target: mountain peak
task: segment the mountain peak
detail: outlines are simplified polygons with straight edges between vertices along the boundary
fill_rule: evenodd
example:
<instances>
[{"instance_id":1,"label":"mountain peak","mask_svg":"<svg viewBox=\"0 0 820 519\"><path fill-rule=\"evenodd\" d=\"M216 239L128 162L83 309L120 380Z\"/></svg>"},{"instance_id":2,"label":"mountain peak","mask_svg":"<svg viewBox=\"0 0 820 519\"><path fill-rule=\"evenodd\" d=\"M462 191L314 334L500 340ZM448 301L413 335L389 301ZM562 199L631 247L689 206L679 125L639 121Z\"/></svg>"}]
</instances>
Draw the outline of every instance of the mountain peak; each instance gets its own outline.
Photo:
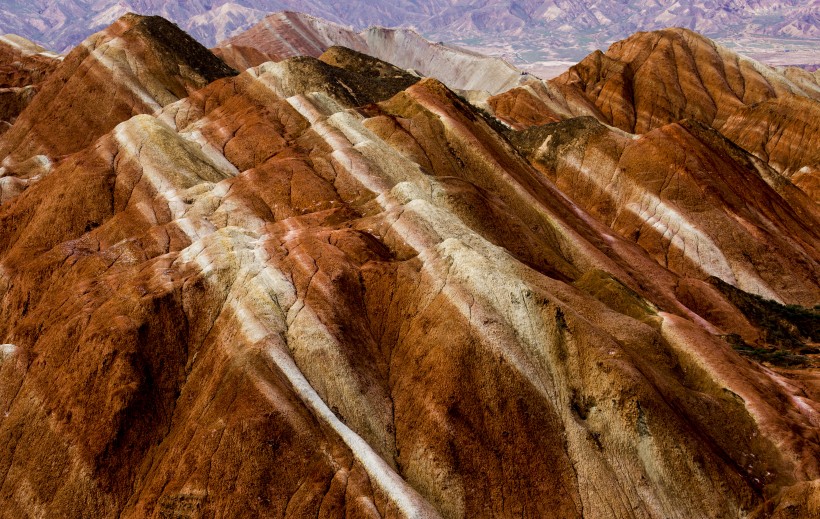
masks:
<instances>
[{"instance_id":1,"label":"mountain peak","mask_svg":"<svg viewBox=\"0 0 820 519\"><path fill-rule=\"evenodd\" d=\"M120 20L130 24L160 46L170 59L175 60L189 68L194 73L202 77L205 83L209 83L219 78L237 74L237 72L229 67L206 48L173 23L160 16L143 16L130 13L123 16Z\"/></svg>"},{"instance_id":2,"label":"mountain peak","mask_svg":"<svg viewBox=\"0 0 820 519\"><path fill-rule=\"evenodd\" d=\"M484 90L494 93L526 83L532 79L500 58L494 58L454 46L440 45L427 40L414 31L407 29L393 29L373 27L358 33L346 27L311 16L289 12L281 12L272 14L248 30L220 44L214 51L228 63L237 68L246 68L258 65L266 61L277 61L298 55L306 55L317 57L333 46L342 46L374 57L404 69L409 69L421 75L437 77L452 88L467 90Z\"/></svg>"},{"instance_id":3,"label":"mountain peak","mask_svg":"<svg viewBox=\"0 0 820 519\"><path fill-rule=\"evenodd\" d=\"M134 115L153 112L188 95L218 78L236 75L235 71L173 24L157 16L147 17L131 13L123 16L107 28L91 36L69 53L43 84L42 91L23 112L0 144L0 156L6 161L19 162L38 154L55 157L77 151L109 131L117 124ZM78 120L84 120L85 130L72 134L65 134L61 128ZM108 110L99 110L99 104L89 102L92 97Z\"/></svg>"}]
</instances>

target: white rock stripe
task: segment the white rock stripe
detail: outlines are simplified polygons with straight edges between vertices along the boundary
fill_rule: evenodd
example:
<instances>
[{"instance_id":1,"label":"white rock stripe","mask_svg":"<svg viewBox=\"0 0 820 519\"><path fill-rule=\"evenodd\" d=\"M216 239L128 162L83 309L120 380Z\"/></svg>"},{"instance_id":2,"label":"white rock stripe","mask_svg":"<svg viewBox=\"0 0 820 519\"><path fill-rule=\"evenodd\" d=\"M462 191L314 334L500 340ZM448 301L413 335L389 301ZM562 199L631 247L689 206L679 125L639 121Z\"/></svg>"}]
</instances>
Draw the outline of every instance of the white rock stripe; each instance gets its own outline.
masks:
<instances>
[{"instance_id":1,"label":"white rock stripe","mask_svg":"<svg viewBox=\"0 0 820 519\"><path fill-rule=\"evenodd\" d=\"M0 42L4 43L16 49L23 51L27 51L30 49L27 49L19 43L10 38L7 37L7 35L2 35L0 38Z\"/></svg>"},{"instance_id":2,"label":"white rock stripe","mask_svg":"<svg viewBox=\"0 0 820 519\"><path fill-rule=\"evenodd\" d=\"M317 54L321 54L324 50L320 45L316 43L316 39L313 34L309 35L301 28L294 25L290 19L285 18L284 23L290 27L293 32L301 37L297 39L305 43L311 44ZM299 51L294 46L289 43L285 37L279 37L278 40L289 47L293 53L293 55L300 55L304 53ZM268 27L270 34L277 35L277 36L285 32L283 31L275 30L269 22L265 19L266 26Z\"/></svg>"},{"instance_id":3,"label":"white rock stripe","mask_svg":"<svg viewBox=\"0 0 820 519\"><path fill-rule=\"evenodd\" d=\"M148 108L156 112L163 108L138 81L134 77L132 72L129 67L117 63L108 53L113 50L118 50L121 43L120 38L115 38L97 47L95 47L86 40L80 44L89 50L90 56L111 72L119 85L127 86L132 93Z\"/></svg>"},{"instance_id":4,"label":"white rock stripe","mask_svg":"<svg viewBox=\"0 0 820 519\"><path fill-rule=\"evenodd\" d=\"M12 344L0 344L0 360L13 355L17 352L17 347Z\"/></svg>"},{"instance_id":5,"label":"white rock stripe","mask_svg":"<svg viewBox=\"0 0 820 519\"><path fill-rule=\"evenodd\" d=\"M708 234L699 229L677 210L652 193L646 192L642 195L640 203L633 202L626 205L627 209L652 228L668 242L668 246L676 248L687 258L707 273L718 277L731 284L736 284L735 276L729 263L721 251ZM576 168L585 176L595 182L599 182L595 175L586 168Z\"/></svg>"},{"instance_id":6,"label":"white rock stripe","mask_svg":"<svg viewBox=\"0 0 820 519\"><path fill-rule=\"evenodd\" d=\"M21 51L24 56L35 55L39 55L55 59L62 60L63 57L53 52L43 49L32 42L28 42L30 46L17 41L10 35L0 35L0 42L4 43L12 47Z\"/></svg>"},{"instance_id":7,"label":"white rock stripe","mask_svg":"<svg viewBox=\"0 0 820 519\"><path fill-rule=\"evenodd\" d=\"M391 469L387 463L360 437L336 417L312 387L291 358L281 347L272 347L267 351L274 362L306 404L335 430L351 450L354 456L365 468L373 483L392 499L405 518L417 519L436 518L440 517L437 511L403 479Z\"/></svg>"},{"instance_id":8,"label":"white rock stripe","mask_svg":"<svg viewBox=\"0 0 820 519\"><path fill-rule=\"evenodd\" d=\"M142 169L142 175L155 191L157 195L168 207L174 220L178 219L183 217L187 206L182 200L181 194L174 187L150 161L141 160L140 144L143 140L143 136L136 132L132 125L139 124L132 119L116 126L113 133L116 142L120 145L120 150L139 162ZM140 207L140 211L145 215L149 222L155 223L153 216L149 216L150 210L146 207Z\"/></svg>"},{"instance_id":9,"label":"white rock stripe","mask_svg":"<svg viewBox=\"0 0 820 519\"><path fill-rule=\"evenodd\" d=\"M183 190L178 190L164 172L173 165L163 163L140 149L147 139L142 129L145 124L162 124L159 120L147 115L139 115L118 125L113 132L114 139L119 144L120 152L139 162L143 177L156 193L156 197L167 205L173 220L183 219L190 208ZM230 178L237 174L237 169L229 162L198 132L194 132L186 138L185 134L180 137L199 146L201 151L198 158L206 162L214 171L222 174L224 178ZM198 177L197 183L212 186L211 194L222 197L229 191L222 181L216 184L200 178L197 172L191 171L189 175ZM150 204L141 201L135 205L149 223L156 223ZM202 222L191 221L200 227ZM197 238L199 231L193 238Z\"/></svg>"},{"instance_id":10,"label":"white rock stripe","mask_svg":"<svg viewBox=\"0 0 820 519\"><path fill-rule=\"evenodd\" d=\"M401 512L403 517L415 519L440 518L438 512L373 450L371 446L340 420L336 416L311 385L292 358L284 338L286 326L285 317L293 306L304 303L295 299L296 290L286 275L268 264L259 239L234 227L231 236L212 236L194 243L180 253L180 260L195 263L205 275L220 262L209 253L210 246L220 247L227 256L250 261L252 269L259 271L240 276L243 280L243 290L252 292L258 300L270 298L264 305L267 309L276 308L281 314L270 319L260 318L258 312L243 300L229 297L226 304L233 314L237 325L245 339L252 344L266 344L265 351L302 401L316 417L324 421L338 434L365 469L374 484L392 500ZM253 255L244 255L241 250L253 247ZM265 393L272 393L272 389L260 388ZM265 379L260 377L259 384L266 384ZM267 325L274 324L274 330Z\"/></svg>"},{"instance_id":11,"label":"white rock stripe","mask_svg":"<svg viewBox=\"0 0 820 519\"><path fill-rule=\"evenodd\" d=\"M202 152L218 170L227 176L233 177L240 173L238 169L212 144L205 138L199 129L195 129L191 131L179 133L180 136L191 142L198 144Z\"/></svg>"},{"instance_id":12,"label":"white rock stripe","mask_svg":"<svg viewBox=\"0 0 820 519\"><path fill-rule=\"evenodd\" d=\"M278 29L274 28L270 21L266 17L263 21L267 29L268 34L276 37L277 41L288 48L289 53L290 57L299 54L295 47L289 42L285 39L280 36L280 32ZM287 24L290 25L290 23L286 21Z\"/></svg>"},{"instance_id":13,"label":"white rock stripe","mask_svg":"<svg viewBox=\"0 0 820 519\"><path fill-rule=\"evenodd\" d=\"M464 252L448 246L461 240L474 241L479 247L490 249L495 248L469 229L451 212L436 206L428 199L424 187L430 185L430 192L436 189L437 182L411 167L398 172L396 165L403 158L390 147L375 144L378 138L362 125L358 119L347 112L339 112L318 125L316 131L335 151L331 154L337 164L369 190L378 195L376 199L387 215L400 215L391 221L391 229L398 233L404 242L418 252L423 265L422 270L430 277L477 332L487 338L486 344L510 363L544 398L549 398L548 390L527 354L509 343L502 345L492 340L493 334L481 321L472 319L472 307L478 302L468 294L485 292L473 282L468 290L463 287L464 280L448 282L449 268L445 258L454 254L468 254L478 261L484 259L481 253L474 251ZM485 298L486 302L501 316L509 317L509 313L492 298ZM391 188L385 177L415 177ZM381 162L385 164L380 175L374 174L369 166L370 162ZM521 280L511 278L505 280L507 286L525 288ZM538 349L538 341L534 336L525 341L531 350ZM411 196L409 201L396 200L393 190ZM367 159L361 155L360 150L369 152ZM411 213L421 224L407 217ZM502 269L498 269L497 275L503 277ZM380 152L387 156L378 157Z\"/></svg>"},{"instance_id":14,"label":"white rock stripe","mask_svg":"<svg viewBox=\"0 0 820 519\"><path fill-rule=\"evenodd\" d=\"M297 95L286 98L286 101L301 115L312 125L318 122L326 116L319 110L303 95Z\"/></svg>"},{"instance_id":15,"label":"white rock stripe","mask_svg":"<svg viewBox=\"0 0 820 519\"><path fill-rule=\"evenodd\" d=\"M487 164L493 167L497 176L513 189L528 205L537 209L551 227L564 238L561 244L563 253L572 257L570 262L579 266L579 270L586 270L595 268L611 272L615 265L604 253L592 245L567 223L562 218L558 218L521 184L510 175L505 168L490 153L482 153L484 159ZM432 103L422 104L425 108L438 117L447 130L457 133L459 124L443 109ZM557 198L569 199L547 179L544 183ZM483 147L482 143L472 136L467 136L480 151ZM584 218L580 210L575 213Z\"/></svg>"},{"instance_id":16,"label":"white rock stripe","mask_svg":"<svg viewBox=\"0 0 820 519\"><path fill-rule=\"evenodd\" d=\"M334 430L350 449L354 457L362 464L371 480L384 494L390 497L401 512L403 517L416 519L439 518L439 514L425 499L402 478L357 434L340 420L336 416L315 390L296 364L279 336L266 328L242 302L235 300L229 303L246 337L253 342L265 340L271 344L265 350L279 370L286 378L295 392L316 417L324 421Z\"/></svg>"}]
</instances>

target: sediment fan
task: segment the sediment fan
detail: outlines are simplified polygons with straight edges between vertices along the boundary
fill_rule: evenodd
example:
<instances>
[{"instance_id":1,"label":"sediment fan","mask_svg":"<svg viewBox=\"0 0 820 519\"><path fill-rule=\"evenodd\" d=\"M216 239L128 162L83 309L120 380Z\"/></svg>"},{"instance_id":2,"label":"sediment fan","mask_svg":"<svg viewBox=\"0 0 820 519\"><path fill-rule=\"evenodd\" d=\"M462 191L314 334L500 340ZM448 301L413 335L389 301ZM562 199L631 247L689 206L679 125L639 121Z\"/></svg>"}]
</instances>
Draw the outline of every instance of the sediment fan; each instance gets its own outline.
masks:
<instances>
[{"instance_id":1,"label":"sediment fan","mask_svg":"<svg viewBox=\"0 0 820 519\"><path fill-rule=\"evenodd\" d=\"M820 513L820 456L818 162L818 83L816 74L764 67L684 29L642 33L592 55L555 80L480 84L489 59L460 53L452 76L403 62L432 63L451 55L418 38L409 53L378 54L391 46L348 48L318 32L251 31L217 50L236 70L163 18L127 15L60 58L17 38L0 39L0 79L16 100L0 108L0 355L0 517L591 517L812 517ZM302 56L276 56L271 43L311 46ZM292 28L303 18L279 18Z\"/></svg>"}]
</instances>

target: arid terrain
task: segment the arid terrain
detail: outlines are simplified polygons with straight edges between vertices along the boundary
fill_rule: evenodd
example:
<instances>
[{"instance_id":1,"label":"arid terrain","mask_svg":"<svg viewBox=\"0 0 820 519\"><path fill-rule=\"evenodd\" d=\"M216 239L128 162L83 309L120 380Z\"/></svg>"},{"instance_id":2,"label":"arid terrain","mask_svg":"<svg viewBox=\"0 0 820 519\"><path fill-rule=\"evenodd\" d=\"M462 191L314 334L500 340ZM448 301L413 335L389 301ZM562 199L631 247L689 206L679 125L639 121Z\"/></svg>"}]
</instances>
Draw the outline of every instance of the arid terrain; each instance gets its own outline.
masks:
<instances>
[{"instance_id":1,"label":"arid terrain","mask_svg":"<svg viewBox=\"0 0 820 519\"><path fill-rule=\"evenodd\" d=\"M593 53L553 80L542 81L493 58L427 41L411 31L376 28L358 33L307 15L274 14L210 50L164 18L125 14L60 57L16 35L0 39L0 518L613 518L818 518L820 510L820 74L803 69L768 67L686 28L641 32Z\"/></svg>"}]
</instances>

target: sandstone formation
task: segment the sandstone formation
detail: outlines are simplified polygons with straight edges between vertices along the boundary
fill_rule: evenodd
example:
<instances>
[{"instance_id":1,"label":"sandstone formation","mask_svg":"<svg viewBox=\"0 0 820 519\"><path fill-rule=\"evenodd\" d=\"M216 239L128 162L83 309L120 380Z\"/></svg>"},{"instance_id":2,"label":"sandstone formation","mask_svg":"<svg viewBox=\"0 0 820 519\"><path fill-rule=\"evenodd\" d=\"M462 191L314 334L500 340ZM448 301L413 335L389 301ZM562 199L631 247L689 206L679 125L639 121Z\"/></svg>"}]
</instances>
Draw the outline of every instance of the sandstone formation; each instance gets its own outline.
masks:
<instances>
[{"instance_id":1,"label":"sandstone formation","mask_svg":"<svg viewBox=\"0 0 820 519\"><path fill-rule=\"evenodd\" d=\"M816 89L805 89L776 70L734 53L691 31L683 29L668 29L646 33L640 33L612 45L605 53L595 52L552 82L569 96L576 94L588 101L608 124L636 133L644 133L665 124L686 118L695 119L718 128L739 108L792 94L817 100L820 94Z\"/></svg>"},{"instance_id":2,"label":"sandstone formation","mask_svg":"<svg viewBox=\"0 0 820 519\"><path fill-rule=\"evenodd\" d=\"M820 147L816 143L820 142L820 103L808 101L798 96L788 95L778 99L772 99L743 108L731 115L721 127L721 132L728 138L763 160L810 196L816 204L820 204Z\"/></svg>"},{"instance_id":3,"label":"sandstone formation","mask_svg":"<svg viewBox=\"0 0 820 519\"><path fill-rule=\"evenodd\" d=\"M773 168L697 120L667 122L638 137L589 117L569 119L574 105L555 85L536 85L507 110L511 128L478 110L436 78L418 78L396 66L342 47L251 67L237 74L163 21L130 15L71 53L0 142L0 155L11 164L41 161L46 172L0 204L0 517L293 517L477 518L490 517L811 517L820 513L820 390L817 309L805 308L820 300L817 208ZM537 101L554 108L540 119L519 121ZM11 168L5 177L23 183L30 174ZM101 94L121 108L101 114Z\"/></svg>"},{"instance_id":4,"label":"sandstone formation","mask_svg":"<svg viewBox=\"0 0 820 519\"><path fill-rule=\"evenodd\" d=\"M716 277L743 290L771 299L812 306L817 302L817 287L820 283L817 259L820 255L819 211L816 204L785 180L781 186L782 196L763 179L760 169L765 168L713 130L698 122L686 120L653 130L637 138L606 126L589 116L535 128L514 136L530 153L533 164L547 175L566 195L620 235L637 243L662 265L685 277ZM768 171L769 179L777 176L776 172Z\"/></svg>"}]
</instances>

